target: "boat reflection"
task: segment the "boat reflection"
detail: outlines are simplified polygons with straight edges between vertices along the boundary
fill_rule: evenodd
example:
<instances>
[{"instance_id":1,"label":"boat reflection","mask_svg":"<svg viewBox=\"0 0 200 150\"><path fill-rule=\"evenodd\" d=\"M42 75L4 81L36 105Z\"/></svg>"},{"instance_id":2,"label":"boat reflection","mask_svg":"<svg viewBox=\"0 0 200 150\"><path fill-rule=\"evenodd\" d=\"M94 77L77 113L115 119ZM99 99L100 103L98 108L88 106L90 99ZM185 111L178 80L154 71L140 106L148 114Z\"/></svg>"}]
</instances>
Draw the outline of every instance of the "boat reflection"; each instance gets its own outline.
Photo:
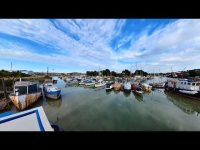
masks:
<instances>
[{"instance_id":1,"label":"boat reflection","mask_svg":"<svg viewBox=\"0 0 200 150\"><path fill-rule=\"evenodd\" d=\"M105 90L107 96L108 95L113 91L111 90Z\"/></svg>"},{"instance_id":2,"label":"boat reflection","mask_svg":"<svg viewBox=\"0 0 200 150\"><path fill-rule=\"evenodd\" d=\"M140 95L133 92L134 95L136 99L140 102L144 101L143 100L143 95Z\"/></svg>"},{"instance_id":3,"label":"boat reflection","mask_svg":"<svg viewBox=\"0 0 200 150\"><path fill-rule=\"evenodd\" d=\"M62 96L58 99L48 99L47 97L46 102L46 103L51 106L54 107L58 108L61 107L62 103Z\"/></svg>"},{"instance_id":4,"label":"boat reflection","mask_svg":"<svg viewBox=\"0 0 200 150\"><path fill-rule=\"evenodd\" d=\"M123 94L125 97L129 97L131 92L123 92Z\"/></svg>"},{"instance_id":5,"label":"boat reflection","mask_svg":"<svg viewBox=\"0 0 200 150\"><path fill-rule=\"evenodd\" d=\"M184 97L180 95L175 94L171 92L165 92L166 95L168 99L169 100L175 105L178 107L184 112L188 114L197 114L197 117L200 112L200 101Z\"/></svg>"},{"instance_id":6,"label":"boat reflection","mask_svg":"<svg viewBox=\"0 0 200 150\"><path fill-rule=\"evenodd\" d=\"M113 90L115 94L117 94L121 92L118 90Z\"/></svg>"}]
</instances>

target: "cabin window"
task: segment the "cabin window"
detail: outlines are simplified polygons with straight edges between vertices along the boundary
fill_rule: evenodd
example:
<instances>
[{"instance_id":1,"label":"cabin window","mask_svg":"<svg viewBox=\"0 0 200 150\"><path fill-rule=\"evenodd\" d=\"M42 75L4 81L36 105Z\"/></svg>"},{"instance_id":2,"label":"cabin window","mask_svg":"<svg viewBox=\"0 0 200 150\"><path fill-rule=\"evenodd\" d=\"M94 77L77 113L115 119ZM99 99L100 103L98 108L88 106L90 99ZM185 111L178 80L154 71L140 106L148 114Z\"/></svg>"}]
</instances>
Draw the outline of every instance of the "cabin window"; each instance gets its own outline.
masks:
<instances>
[{"instance_id":1,"label":"cabin window","mask_svg":"<svg viewBox=\"0 0 200 150\"><path fill-rule=\"evenodd\" d=\"M20 93L18 94L21 95L27 94L27 86L15 86L15 89L19 89L16 91Z\"/></svg>"},{"instance_id":2,"label":"cabin window","mask_svg":"<svg viewBox=\"0 0 200 150\"><path fill-rule=\"evenodd\" d=\"M28 88L28 93L33 93L37 92L37 84L32 84L34 85L29 85Z\"/></svg>"},{"instance_id":3,"label":"cabin window","mask_svg":"<svg viewBox=\"0 0 200 150\"><path fill-rule=\"evenodd\" d=\"M186 82L183 83L186 85Z\"/></svg>"},{"instance_id":4,"label":"cabin window","mask_svg":"<svg viewBox=\"0 0 200 150\"><path fill-rule=\"evenodd\" d=\"M183 84L183 82L180 83Z\"/></svg>"},{"instance_id":5,"label":"cabin window","mask_svg":"<svg viewBox=\"0 0 200 150\"><path fill-rule=\"evenodd\" d=\"M196 86L200 86L200 83L196 83Z\"/></svg>"},{"instance_id":6,"label":"cabin window","mask_svg":"<svg viewBox=\"0 0 200 150\"><path fill-rule=\"evenodd\" d=\"M188 85L191 85L191 83L188 83Z\"/></svg>"},{"instance_id":7,"label":"cabin window","mask_svg":"<svg viewBox=\"0 0 200 150\"><path fill-rule=\"evenodd\" d=\"M195 86L195 83L192 83L192 86Z\"/></svg>"}]
</instances>

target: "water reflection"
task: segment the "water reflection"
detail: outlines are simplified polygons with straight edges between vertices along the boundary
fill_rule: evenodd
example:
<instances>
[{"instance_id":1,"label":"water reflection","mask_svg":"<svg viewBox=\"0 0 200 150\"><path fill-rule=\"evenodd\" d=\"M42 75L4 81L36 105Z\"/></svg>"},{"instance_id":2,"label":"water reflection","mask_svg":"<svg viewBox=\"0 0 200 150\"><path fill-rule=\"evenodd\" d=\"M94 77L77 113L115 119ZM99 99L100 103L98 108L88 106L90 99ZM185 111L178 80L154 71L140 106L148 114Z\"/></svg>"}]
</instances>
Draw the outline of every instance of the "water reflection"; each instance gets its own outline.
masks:
<instances>
[{"instance_id":1,"label":"water reflection","mask_svg":"<svg viewBox=\"0 0 200 150\"><path fill-rule=\"evenodd\" d=\"M136 99L140 102L144 101L143 100L143 95L140 95L133 92L134 95Z\"/></svg>"},{"instance_id":2,"label":"water reflection","mask_svg":"<svg viewBox=\"0 0 200 150\"><path fill-rule=\"evenodd\" d=\"M170 101L184 112L188 114L197 114L197 117L200 112L200 101L195 100L187 98L183 96L181 96L171 92L165 92L165 93L167 97Z\"/></svg>"},{"instance_id":3,"label":"water reflection","mask_svg":"<svg viewBox=\"0 0 200 150\"><path fill-rule=\"evenodd\" d=\"M46 103L51 106L54 107L58 108L61 107L62 103L62 97L58 99L46 99Z\"/></svg>"},{"instance_id":4,"label":"water reflection","mask_svg":"<svg viewBox=\"0 0 200 150\"><path fill-rule=\"evenodd\" d=\"M105 90L107 96L108 95L113 91L109 90Z\"/></svg>"},{"instance_id":5,"label":"water reflection","mask_svg":"<svg viewBox=\"0 0 200 150\"><path fill-rule=\"evenodd\" d=\"M123 94L125 97L129 97L131 92L123 92Z\"/></svg>"},{"instance_id":6,"label":"water reflection","mask_svg":"<svg viewBox=\"0 0 200 150\"><path fill-rule=\"evenodd\" d=\"M116 90L118 91L114 90L113 90L115 94L121 93L119 92L121 91Z\"/></svg>"}]
</instances>

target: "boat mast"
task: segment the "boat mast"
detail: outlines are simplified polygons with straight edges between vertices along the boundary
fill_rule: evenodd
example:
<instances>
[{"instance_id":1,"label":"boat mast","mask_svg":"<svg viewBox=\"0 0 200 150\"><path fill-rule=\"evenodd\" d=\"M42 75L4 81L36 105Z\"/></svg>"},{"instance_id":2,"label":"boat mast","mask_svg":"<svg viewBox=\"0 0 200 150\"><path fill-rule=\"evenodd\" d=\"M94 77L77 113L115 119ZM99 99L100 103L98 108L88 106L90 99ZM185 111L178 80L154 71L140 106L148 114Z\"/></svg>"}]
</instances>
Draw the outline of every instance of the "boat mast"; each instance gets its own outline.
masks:
<instances>
[{"instance_id":1,"label":"boat mast","mask_svg":"<svg viewBox=\"0 0 200 150\"><path fill-rule=\"evenodd\" d=\"M12 71L12 61L11 63L11 73Z\"/></svg>"}]
</instances>

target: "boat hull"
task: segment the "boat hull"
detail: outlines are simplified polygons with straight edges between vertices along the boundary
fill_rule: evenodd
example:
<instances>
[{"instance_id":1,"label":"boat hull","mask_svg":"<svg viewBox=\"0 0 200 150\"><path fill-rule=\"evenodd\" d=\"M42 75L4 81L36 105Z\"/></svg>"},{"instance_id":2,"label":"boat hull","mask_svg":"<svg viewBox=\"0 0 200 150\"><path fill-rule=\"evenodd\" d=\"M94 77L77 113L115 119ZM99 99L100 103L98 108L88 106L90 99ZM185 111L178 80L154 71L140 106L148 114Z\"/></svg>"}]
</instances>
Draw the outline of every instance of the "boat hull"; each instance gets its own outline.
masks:
<instances>
[{"instance_id":1,"label":"boat hull","mask_svg":"<svg viewBox=\"0 0 200 150\"><path fill-rule=\"evenodd\" d=\"M9 95L9 97L13 103L16 107L17 109L22 110L26 108L37 101L41 96L41 92L37 92L35 93L24 95L17 95L19 96L15 95Z\"/></svg>"},{"instance_id":2,"label":"boat hull","mask_svg":"<svg viewBox=\"0 0 200 150\"><path fill-rule=\"evenodd\" d=\"M46 97L52 99L59 99L61 96L61 90L57 90L59 91L52 91L46 92Z\"/></svg>"},{"instance_id":3,"label":"boat hull","mask_svg":"<svg viewBox=\"0 0 200 150\"><path fill-rule=\"evenodd\" d=\"M95 84L96 89L98 87L102 87L106 85L107 84Z\"/></svg>"},{"instance_id":4,"label":"boat hull","mask_svg":"<svg viewBox=\"0 0 200 150\"><path fill-rule=\"evenodd\" d=\"M113 90L120 91L122 87L123 86L119 83L114 83L113 88L115 89Z\"/></svg>"},{"instance_id":5,"label":"boat hull","mask_svg":"<svg viewBox=\"0 0 200 150\"><path fill-rule=\"evenodd\" d=\"M141 91L137 91L136 89L135 93L139 95L141 95L145 92Z\"/></svg>"},{"instance_id":6,"label":"boat hull","mask_svg":"<svg viewBox=\"0 0 200 150\"><path fill-rule=\"evenodd\" d=\"M175 94L181 95L186 97L200 100L200 92L199 92L195 94L191 94L184 92L180 92L180 89L176 89L167 87L165 87L165 92L171 92Z\"/></svg>"}]
</instances>

